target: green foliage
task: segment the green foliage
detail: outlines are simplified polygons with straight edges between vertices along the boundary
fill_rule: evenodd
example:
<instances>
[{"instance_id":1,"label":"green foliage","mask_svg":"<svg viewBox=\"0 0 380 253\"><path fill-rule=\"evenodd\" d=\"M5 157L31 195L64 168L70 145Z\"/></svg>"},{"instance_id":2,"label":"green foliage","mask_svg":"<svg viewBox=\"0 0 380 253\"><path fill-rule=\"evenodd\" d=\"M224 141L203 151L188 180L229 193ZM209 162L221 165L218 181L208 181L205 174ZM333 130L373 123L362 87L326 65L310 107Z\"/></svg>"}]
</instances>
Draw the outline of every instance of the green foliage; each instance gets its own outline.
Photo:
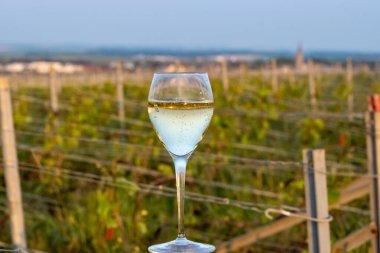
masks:
<instances>
[{"instance_id":1,"label":"green foliage","mask_svg":"<svg viewBox=\"0 0 380 253\"><path fill-rule=\"evenodd\" d=\"M29 108L29 103L25 101L17 101L14 105L13 112L14 110L14 121L15 127L17 127L19 129L23 129L27 124L31 122L31 114L30 116L28 112Z\"/></svg>"},{"instance_id":2,"label":"green foliage","mask_svg":"<svg viewBox=\"0 0 380 253\"><path fill-rule=\"evenodd\" d=\"M300 130L298 136L301 140L302 142L305 146L309 146L311 147L316 146L321 139L321 135L322 131L324 128L324 124L323 120L319 119L303 119L301 123Z\"/></svg>"}]
</instances>

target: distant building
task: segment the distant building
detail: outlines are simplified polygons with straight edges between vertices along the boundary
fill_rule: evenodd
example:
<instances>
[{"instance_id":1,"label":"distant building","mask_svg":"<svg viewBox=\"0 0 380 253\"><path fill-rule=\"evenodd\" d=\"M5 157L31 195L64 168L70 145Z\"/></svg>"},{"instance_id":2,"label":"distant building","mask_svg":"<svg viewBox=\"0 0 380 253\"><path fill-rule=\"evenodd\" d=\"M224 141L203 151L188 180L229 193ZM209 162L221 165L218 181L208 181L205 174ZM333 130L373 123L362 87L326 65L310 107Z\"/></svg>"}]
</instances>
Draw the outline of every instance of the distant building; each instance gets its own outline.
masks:
<instances>
[{"instance_id":1,"label":"distant building","mask_svg":"<svg viewBox=\"0 0 380 253\"><path fill-rule=\"evenodd\" d=\"M21 63L15 62L13 63L12 63L5 65L4 70L7 72L15 73L19 73L24 71L26 67L24 63Z\"/></svg>"},{"instance_id":2,"label":"distant building","mask_svg":"<svg viewBox=\"0 0 380 253\"><path fill-rule=\"evenodd\" d=\"M302 49L302 45L300 44L298 47L295 57L295 67L297 72L301 72L305 71L307 67L304 61L304 54Z\"/></svg>"},{"instance_id":3,"label":"distant building","mask_svg":"<svg viewBox=\"0 0 380 253\"><path fill-rule=\"evenodd\" d=\"M80 72L84 71L82 66L69 63L63 64L59 62L50 62L40 61L38 62L33 62L29 64L28 65L28 70L39 73L40 74L45 74L50 72L51 67L53 67L57 73L71 74L72 73Z\"/></svg>"},{"instance_id":4,"label":"distant building","mask_svg":"<svg viewBox=\"0 0 380 253\"><path fill-rule=\"evenodd\" d=\"M193 70L189 67L181 63L180 61L176 60L175 63L169 64L164 70L164 72L188 72Z\"/></svg>"},{"instance_id":5,"label":"distant building","mask_svg":"<svg viewBox=\"0 0 380 253\"><path fill-rule=\"evenodd\" d=\"M28 70L31 71L41 74L44 74L49 73L51 67L55 68L57 71L57 68L60 63L56 62L50 62L38 61L36 62L32 62L28 64Z\"/></svg>"},{"instance_id":6,"label":"distant building","mask_svg":"<svg viewBox=\"0 0 380 253\"><path fill-rule=\"evenodd\" d=\"M84 66L75 64L67 63L54 62L38 61L37 61L29 63L15 62L7 64L3 65L5 66L0 66L0 71L3 71L13 73L19 73L27 71L29 72L33 72L41 74L45 74L49 73L51 68L53 67L57 73L70 74L84 71Z\"/></svg>"},{"instance_id":7,"label":"distant building","mask_svg":"<svg viewBox=\"0 0 380 253\"><path fill-rule=\"evenodd\" d=\"M112 61L114 62L110 62L109 65L110 68L115 69L120 62L122 63L122 65L123 69L128 70L134 70L136 67L134 63L130 61Z\"/></svg>"}]
</instances>

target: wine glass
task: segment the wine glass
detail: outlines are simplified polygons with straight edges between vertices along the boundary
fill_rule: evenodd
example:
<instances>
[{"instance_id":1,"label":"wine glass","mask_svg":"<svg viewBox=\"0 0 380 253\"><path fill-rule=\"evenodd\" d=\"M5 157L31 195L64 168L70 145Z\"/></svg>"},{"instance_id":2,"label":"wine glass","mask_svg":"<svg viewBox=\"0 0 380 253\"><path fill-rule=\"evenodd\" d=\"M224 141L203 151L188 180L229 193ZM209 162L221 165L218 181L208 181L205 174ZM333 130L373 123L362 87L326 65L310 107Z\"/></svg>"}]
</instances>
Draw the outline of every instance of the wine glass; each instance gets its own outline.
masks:
<instances>
[{"instance_id":1,"label":"wine glass","mask_svg":"<svg viewBox=\"0 0 380 253\"><path fill-rule=\"evenodd\" d=\"M173 241L156 245L150 246L149 251L153 253L205 253L214 251L215 247L211 245L199 243L187 240L184 230L184 210L185 178L187 161L203 137L204 132L208 126L213 114L213 95L207 73L155 73L151 85L148 100L148 111L150 119L159 138L171 156L174 162L176 177L177 198L178 212L178 237Z\"/></svg>"}]
</instances>

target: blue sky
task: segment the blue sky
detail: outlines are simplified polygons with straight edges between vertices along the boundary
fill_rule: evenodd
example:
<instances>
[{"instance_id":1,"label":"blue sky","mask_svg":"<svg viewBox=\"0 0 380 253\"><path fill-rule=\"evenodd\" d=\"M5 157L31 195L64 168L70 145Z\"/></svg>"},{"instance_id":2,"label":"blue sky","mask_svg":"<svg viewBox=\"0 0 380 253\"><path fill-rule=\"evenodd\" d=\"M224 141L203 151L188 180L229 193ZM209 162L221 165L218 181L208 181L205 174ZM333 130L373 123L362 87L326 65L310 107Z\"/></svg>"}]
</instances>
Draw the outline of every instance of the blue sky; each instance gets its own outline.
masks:
<instances>
[{"instance_id":1,"label":"blue sky","mask_svg":"<svg viewBox=\"0 0 380 253\"><path fill-rule=\"evenodd\" d=\"M293 50L298 42L302 42L306 50L333 50L380 51L380 0L283 0L150 0L22 0L0 0L0 44L32 44L41 46L62 45L78 45L94 47L103 46L189 48L239 48L263 50Z\"/></svg>"}]
</instances>

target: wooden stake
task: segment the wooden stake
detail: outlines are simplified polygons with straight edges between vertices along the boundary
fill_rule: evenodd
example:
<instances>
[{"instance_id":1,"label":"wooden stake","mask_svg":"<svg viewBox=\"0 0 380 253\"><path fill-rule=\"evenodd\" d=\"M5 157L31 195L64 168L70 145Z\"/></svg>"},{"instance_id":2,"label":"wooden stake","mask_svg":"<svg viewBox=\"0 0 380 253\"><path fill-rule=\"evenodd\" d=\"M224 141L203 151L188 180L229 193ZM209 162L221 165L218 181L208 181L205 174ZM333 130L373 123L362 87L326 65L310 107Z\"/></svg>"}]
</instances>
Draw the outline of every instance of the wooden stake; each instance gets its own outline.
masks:
<instances>
[{"instance_id":1,"label":"wooden stake","mask_svg":"<svg viewBox=\"0 0 380 253\"><path fill-rule=\"evenodd\" d=\"M288 76L288 81L290 85L294 85L295 81L295 76L293 70L290 70Z\"/></svg>"},{"instance_id":2,"label":"wooden stake","mask_svg":"<svg viewBox=\"0 0 380 253\"><path fill-rule=\"evenodd\" d=\"M227 62L225 58L223 58L221 62L222 77L222 81L224 92L227 93L229 89L229 82L228 69Z\"/></svg>"},{"instance_id":3,"label":"wooden stake","mask_svg":"<svg viewBox=\"0 0 380 253\"><path fill-rule=\"evenodd\" d=\"M308 61L308 83L309 91L310 107L313 112L317 111L317 105L316 92L316 88L314 72L314 65L312 60L310 58Z\"/></svg>"},{"instance_id":4,"label":"wooden stake","mask_svg":"<svg viewBox=\"0 0 380 253\"><path fill-rule=\"evenodd\" d=\"M137 80L139 83L143 82L144 79L143 70L141 66L138 66L136 69Z\"/></svg>"},{"instance_id":5,"label":"wooden stake","mask_svg":"<svg viewBox=\"0 0 380 253\"><path fill-rule=\"evenodd\" d=\"M327 219L329 215L328 208L327 182L326 177L325 151L321 149L315 150L303 150L304 173L305 189L307 213L310 217L318 219ZM325 222L307 221L309 252L312 253L327 253L331 252L329 223Z\"/></svg>"},{"instance_id":6,"label":"wooden stake","mask_svg":"<svg viewBox=\"0 0 380 253\"><path fill-rule=\"evenodd\" d=\"M56 71L53 65L50 68L49 80L50 98L50 106L51 110L55 113L57 113L59 109L58 100L58 89L56 79Z\"/></svg>"},{"instance_id":7,"label":"wooden stake","mask_svg":"<svg viewBox=\"0 0 380 253\"><path fill-rule=\"evenodd\" d=\"M271 73L272 87L272 91L273 93L277 92L278 88L278 81L277 64L276 59L272 59L271 62Z\"/></svg>"},{"instance_id":8,"label":"wooden stake","mask_svg":"<svg viewBox=\"0 0 380 253\"><path fill-rule=\"evenodd\" d=\"M380 62L376 62L375 67L375 74L380 75Z\"/></svg>"},{"instance_id":9,"label":"wooden stake","mask_svg":"<svg viewBox=\"0 0 380 253\"><path fill-rule=\"evenodd\" d=\"M242 62L239 65L240 82L240 85L244 85L245 83L245 82L247 75L247 64Z\"/></svg>"},{"instance_id":10,"label":"wooden stake","mask_svg":"<svg viewBox=\"0 0 380 253\"><path fill-rule=\"evenodd\" d=\"M348 111L350 114L353 113L354 109L354 103L353 84L353 72L352 59L350 58L347 59L347 64L346 71L347 71L346 75L347 81L347 85L349 90L349 94L347 100L347 105ZM351 114L349 118L351 122L352 120Z\"/></svg>"},{"instance_id":11,"label":"wooden stake","mask_svg":"<svg viewBox=\"0 0 380 253\"><path fill-rule=\"evenodd\" d=\"M380 227L380 180L379 176L380 162L380 119L379 96L371 96L369 100L369 109L370 111L366 113L366 120L367 140L367 150L368 168L370 176L374 176L371 180L370 187L370 202L371 220L375 225L376 229L376 233L373 233L371 242L372 246L373 252L379 252L380 248L380 235L379 231Z\"/></svg>"},{"instance_id":12,"label":"wooden stake","mask_svg":"<svg viewBox=\"0 0 380 253\"><path fill-rule=\"evenodd\" d=\"M215 68L214 63L210 63L208 64L207 65L207 72L209 76L210 79L214 78L215 74Z\"/></svg>"},{"instance_id":13,"label":"wooden stake","mask_svg":"<svg viewBox=\"0 0 380 253\"><path fill-rule=\"evenodd\" d=\"M24 225L24 221L21 190L16 146L13 120L13 116L10 91L9 86L8 79L0 77L0 81L1 123L1 128L3 151L4 168L6 188L9 210L10 221L11 225L12 241L15 246L26 250L26 234Z\"/></svg>"},{"instance_id":14,"label":"wooden stake","mask_svg":"<svg viewBox=\"0 0 380 253\"><path fill-rule=\"evenodd\" d=\"M118 115L121 127L122 128L124 129L125 114L124 101L124 95L123 76L123 72L124 66L123 62L119 62L116 67L116 73L117 91L118 111Z\"/></svg>"}]
</instances>

